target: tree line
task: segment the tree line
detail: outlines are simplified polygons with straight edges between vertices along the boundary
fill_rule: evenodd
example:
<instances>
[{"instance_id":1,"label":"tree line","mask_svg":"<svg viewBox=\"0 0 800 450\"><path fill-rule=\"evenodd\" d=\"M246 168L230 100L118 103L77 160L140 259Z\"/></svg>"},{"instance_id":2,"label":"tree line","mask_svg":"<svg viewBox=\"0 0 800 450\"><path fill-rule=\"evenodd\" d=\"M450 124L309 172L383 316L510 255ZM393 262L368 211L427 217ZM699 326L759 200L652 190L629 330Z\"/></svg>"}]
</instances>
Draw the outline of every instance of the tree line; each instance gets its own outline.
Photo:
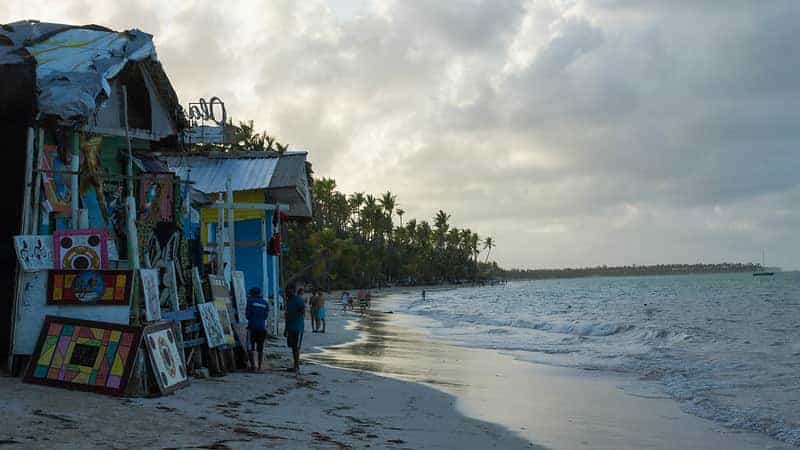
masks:
<instances>
[{"instance_id":1,"label":"tree line","mask_svg":"<svg viewBox=\"0 0 800 450\"><path fill-rule=\"evenodd\" d=\"M502 276L507 279L539 279L562 278L573 278L595 276L624 276L694 274L715 273L757 272L764 268L759 264L749 263L733 263L699 264L666 264L650 265L602 266L579 268L547 269L518 269L504 270Z\"/></svg>"},{"instance_id":2,"label":"tree line","mask_svg":"<svg viewBox=\"0 0 800 450\"><path fill-rule=\"evenodd\" d=\"M405 211L398 206L396 195L388 191L377 196L360 192L347 195L337 190L334 178L322 178L312 181L313 219L305 223L288 223L286 236L288 251L284 258L286 281L302 280L327 289L339 289L393 285L410 285L479 282L496 275L500 270L496 263L488 261L495 244L491 237L483 238L469 229L461 229L450 225L451 215L441 210L430 221L405 218Z\"/></svg>"}]
</instances>

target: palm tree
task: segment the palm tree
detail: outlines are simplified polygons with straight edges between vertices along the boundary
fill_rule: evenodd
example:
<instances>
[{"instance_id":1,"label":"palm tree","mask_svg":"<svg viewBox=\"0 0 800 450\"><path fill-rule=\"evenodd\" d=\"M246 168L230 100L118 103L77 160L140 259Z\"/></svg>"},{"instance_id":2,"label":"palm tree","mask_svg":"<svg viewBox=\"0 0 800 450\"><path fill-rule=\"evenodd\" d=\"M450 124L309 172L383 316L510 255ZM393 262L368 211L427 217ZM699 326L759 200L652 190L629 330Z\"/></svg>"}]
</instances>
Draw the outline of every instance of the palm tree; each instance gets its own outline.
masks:
<instances>
[{"instance_id":1,"label":"palm tree","mask_svg":"<svg viewBox=\"0 0 800 450\"><path fill-rule=\"evenodd\" d=\"M405 212L403 209L399 208L396 209L396 214L397 214L400 220L400 227L404 226L403 225L403 221L402 218L405 213Z\"/></svg>"},{"instance_id":2,"label":"palm tree","mask_svg":"<svg viewBox=\"0 0 800 450\"><path fill-rule=\"evenodd\" d=\"M492 238L490 237L486 237L484 241L484 249L488 251L487 252L485 259L485 263L487 263L492 249L496 246Z\"/></svg>"}]
</instances>

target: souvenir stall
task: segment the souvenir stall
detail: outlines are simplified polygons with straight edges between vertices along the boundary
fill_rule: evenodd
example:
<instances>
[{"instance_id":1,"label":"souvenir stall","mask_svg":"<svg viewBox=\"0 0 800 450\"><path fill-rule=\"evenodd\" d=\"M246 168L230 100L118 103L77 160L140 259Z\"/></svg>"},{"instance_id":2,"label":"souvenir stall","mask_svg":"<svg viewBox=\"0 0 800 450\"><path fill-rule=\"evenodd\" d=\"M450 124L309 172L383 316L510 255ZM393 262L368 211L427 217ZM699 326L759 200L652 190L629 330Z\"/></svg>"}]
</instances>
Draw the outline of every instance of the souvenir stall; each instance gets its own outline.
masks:
<instances>
[{"instance_id":1,"label":"souvenir stall","mask_svg":"<svg viewBox=\"0 0 800 450\"><path fill-rule=\"evenodd\" d=\"M19 195L19 228L1 238L14 245L14 294L0 327L7 340L2 354L9 356L5 364L13 374L24 371L28 382L120 395L166 393L188 383L188 373L181 345L182 331L172 322L162 320L162 311L178 311L191 288L180 218L181 180L138 156L172 144L185 122L178 112L178 99L156 56L151 36L136 30L117 32L99 26L74 26L26 21L4 25L0 30L0 77L24 89L16 91L0 90L0 103L29 104L30 108L1 110L2 115L31 114L14 118L19 128L24 126L25 146L5 150L24 154L23 183L10 192Z\"/></svg>"}]
</instances>

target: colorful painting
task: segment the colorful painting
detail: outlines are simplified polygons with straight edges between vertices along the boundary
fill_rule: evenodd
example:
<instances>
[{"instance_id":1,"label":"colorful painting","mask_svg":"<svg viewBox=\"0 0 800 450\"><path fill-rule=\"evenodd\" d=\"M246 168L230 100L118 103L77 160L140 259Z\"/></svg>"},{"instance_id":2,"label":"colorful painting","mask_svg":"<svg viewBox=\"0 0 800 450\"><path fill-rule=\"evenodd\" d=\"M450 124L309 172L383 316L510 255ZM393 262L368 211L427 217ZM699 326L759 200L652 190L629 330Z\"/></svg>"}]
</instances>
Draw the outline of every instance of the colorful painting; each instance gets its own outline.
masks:
<instances>
[{"instance_id":1,"label":"colorful painting","mask_svg":"<svg viewBox=\"0 0 800 450\"><path fill-rule=\"evenodd\" d=\"M53 235L53 243L54 265L55 269L78 270L99 270L108 268L107 231L101 228L81 230L55 231Z\"/></svg>"},{"instance_id":2,"label":"colorful painting","mask_svg":"<svg viewBox=\"0 0 800 450\"><path fill-rule=\"evenodd\" d=\"M215 303L203 303L197 305L201 318L205 332L209 347L210 348L215 348L225 344L225 339L224 332Z\"/></svg>"},{"instance_id":3,"label":"colorful painting","mask_svg":"<svg viewBox=\"0 0 800 450\"><path fill-rule=\"evenodd\" d=\"M116 395L124 394L140 342L141 336L140 329L123 325L51 316L47 316L24 381L31 383L51 385Z\"/></svg>"},{"instance_id":4,"label":"colorful painting","mask_svg":"<svg viewBox=\"0 0 800 450\"><path fill-rule=\"evenodd\" d=\"M44 190L45 197L52 211L59 213L71 213L71 186L69 174L65 173L71 170L70 165L61 159L58 153L57 145L44 145L42 149L40 160L40 167L42 171L42 186Z\"/></svg>"},{"instance_id":5,"label":"colorful painting","mask_svg":"<svg viewBox=\"0 0 800 450\"><path fill-rule=\"evenodd\" d=\"M128 305L133 277L133 272L128 270L84 271L67 270L63 271L50 271L49 278L47 304L56 305Z\"/></svg>"},{"instance_id":6,"label":"colorful painting","mask_svg":"<svg viewBox=\"0 0 800 450\"><path fill-rule=\"evenodd\" d=\"M226 304L230 302L230 298L226 280L223 276L213 275L209 274L208 277L211 294L213 301L220 300L226 303Z\"/></svg>"},{"instance_id":7,"label":"colorful painting","mask_svg":"<svg viewBox=\"0 0 800 450\"><path fill-rule=\"evenodd\" d=\"M189 383L182 350L178 347L177 332L173 323L164 323L145 328L143 335L159 390L164 394L172 392Z\"/></svg>"},{"instance_id":8,"label":"colorful painting","mask_svg":"<svg viewBox=\"0 0 800 450\"><path fill-rule=\"evenodd\" d=\"M234 294L236 301L237 319L239 323L246 323L246 314L247 300L245 284L245 276L243 271L232 271L232 281Z\"/></svg>"},{"instance_id":9,"label":"colorful painting","mask_svg":"<svg viewBox=\"0 0 800 450\"><path fill-rule=\"evenodd\" d=\"M161 320L161 312L159 290L159 276L158 269L139 269L139 271L142 283L142 288L145 306L146 318L147 321L156 321Z\"/></svg>"},{"instance_id":10,"label":"colorful painting","mask_svg":"<svg viewBox=\"0 0 800 450\"><path fill-rule=\"evenodd\" d=\"M166 173L155 173L143 174L140 182L139 191L139 216L137 220L147 222L172 222L174 215L174 175L168 172Z\"/></svg>"},{"instance_id":11,"label":"colorful painting","mask_svg":"<svg viewBox=\"0 0 800 450\"><path fill-rule=\"evenodd\" d=\"M53 254L53 241L52 236L21 235L19 236L14 236L14 245L20 265L23 271L36 271L53 269L54 265Z\"/></svg>"}]
</instances>

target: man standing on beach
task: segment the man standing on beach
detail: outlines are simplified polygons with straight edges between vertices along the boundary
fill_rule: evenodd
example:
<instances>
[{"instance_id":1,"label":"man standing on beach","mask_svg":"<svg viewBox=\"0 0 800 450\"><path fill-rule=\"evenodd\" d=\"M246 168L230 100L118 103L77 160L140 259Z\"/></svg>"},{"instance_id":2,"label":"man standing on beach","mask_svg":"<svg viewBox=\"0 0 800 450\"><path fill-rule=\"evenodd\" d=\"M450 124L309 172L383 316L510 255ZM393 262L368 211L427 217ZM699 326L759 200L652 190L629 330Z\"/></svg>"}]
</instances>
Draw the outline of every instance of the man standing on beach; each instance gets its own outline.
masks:
<instances>
[{"instance_id":1,"label":"man standing on beach","mask_svg":"<svg viewBox=\"0 0 800 450\"><path fill-rule=\"evenodd\" d=\"M302 343L304 328L305 303L302 296L296 294L294 284L287 285L286 291L288 298L286 305L285 320L285 328L288 347L292 348L293 360L293 371L298 373L299 369L300 350Z\"/></svg>"},{"instance_id":2,"label":"man standing on beach","mask_svg":"<svg viewBox=\"0 0 800 450\"><path fill-rule=\"evenodd\" d=\"M312 332L315 333L319 331L319 325L317 319L317 298L318 292L316 289L312 289L312 294L309 299L308 304L310 311L310 317L312 329Z\"/></svg>"},{"instance_id":3,"label":"man standing on beach","mask_svg":"<svg viewBox=\"0 0 800 450\"><path fill-rule=\"evenodd\" d=\"M325 300L323 293L320 289L316 289L311 299L312 309L312 319L314 326L315 332L325 333L326 326L325 321L326 317Z\"/></svg>"},{"instance_id":4,"label":"man standing on beach","mask_svg":"<svg viewBox=\"0 0 800 450\"><path fill-rule=\"evenodd\" d=\"M250 345L248 355L252 369L260 372L262 367L264 341L266 337L266 322L269 311L269 306L261 294L261 288L254 287L249 290L248 295L246 311L246 316L248 324L248 328ZM256 351L258 356L257 366L254 359Z\"/></svg>"}]
</instances>

